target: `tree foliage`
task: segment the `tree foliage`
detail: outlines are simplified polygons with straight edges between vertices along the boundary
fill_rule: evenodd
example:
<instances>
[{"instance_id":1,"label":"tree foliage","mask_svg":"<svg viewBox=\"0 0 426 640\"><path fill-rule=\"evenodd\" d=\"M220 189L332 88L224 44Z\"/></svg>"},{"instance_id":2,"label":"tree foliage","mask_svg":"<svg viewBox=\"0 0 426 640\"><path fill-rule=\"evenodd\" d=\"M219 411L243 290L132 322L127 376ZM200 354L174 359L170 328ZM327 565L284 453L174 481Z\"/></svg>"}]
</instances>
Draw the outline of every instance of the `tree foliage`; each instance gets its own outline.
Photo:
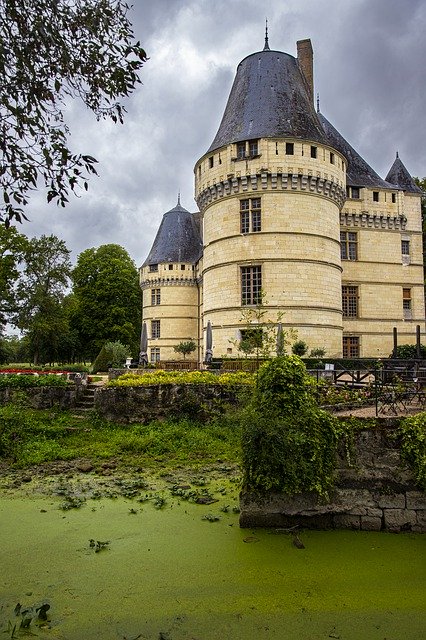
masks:
<instances>
[{"instance_id":1,"label":"tree foliage","mask_svg":"<svg viewBox=\"0 0 426 640\"><path fill-rule=\"evenodd\" d=\"M293 355L274 358L259 369L257 383L252 401L242 413L243 436L242 451L243 487L246 491L263 494L274 491L292 495L304 492L314 492L326 499L334 480L336 450L339 434L333 417L317 407L312 380L307 374L305 366L298 356Z\"/></svg>"},{"instance_id":2,"label":"tree foliage","mask_svg":"<svg viewBox=\"0 0 426 640\"><path fill-rule=\"evenodd\" d=\"M23 259L25 249L27 242L27 238L23 235L18 233L15 228L6 228L0 225L0 332L2 327L7 321L9 314L16 309L15 290L15 285L19 276L19 266Z\"/></svg>"},{"instance_id":3,"label":"tree foliage","mask_svg":"<svg viewBox=\"0 0 426 640\"><path fill-rule=\"evenodd\" d=\"M67 330L67 320L63 306L63 302L70 279L71 271L70 252L63 241L53 235L47 236L43 235L39 238L34 238L27 240L23 256L22 270L15 288L15 293L17 306L11 317L11 322L28 336L30 353L36 365L41 359L45 362L53 362L58 356L59 346L61 337Z\"/></svg>"},{"instance_id":4,"label":"tree foliage","mask_svg":"<svg viewBox=\"0 0 426 640\"><path fill-rule=\"evenodd\" d=\"M184 359L186 358L186 355L188 355L196 350L196 343L192 340L188 341L184 341L179 343L179 344L174 347L174 351L177 353L182 354Z\"/></svg>"},{"instance_id":5,"label":"tree foliage","mask_svg":"<svg viewBox=\"0 0 426 640\"><path fill-rule=\"evenodd\" d=\"M116 341L114 342L108 342L103 345L92 366L92 373L96 373L102 371L106 371L110 368L123 368L125 362L129 352L128 347L124 346L120 341Z\"/></svg>"},{"instance_id":6,"label":"tree foliage","mask_svg":"<svg viewBox=\"0 0 426 640\"><path fill-rule=\"evenodd\" d=\"M138 353L141 322L141 295L137 269L125 249L114 243L86 250L80 254L72 274L74 295L76 302L76 308L73 317L73 325L79 332L83 354L92 360L96 357L106 341L117 341L129 346L133 354Z\"/></svg>"},{"instance_id":7,"label":"tree foliage","mask_svg":"<svg viewBox=\"0 0 426 640\"><path fill-rule=\"evenodd\" d=\"M65 207L69 193L79 188L88 189L87 178L96 173L94 157L72 152L68 147L69 130L64 115L65 106L71 99L78 98L99 118L109 118L116 122L123 122L124 108L120 101L132 92L139 81L138 72L146 59L146 55L139 42L135 42L131 25L127 16L129 6L121 0L0 0L0 153L0 176L3 201L0 205L0 220L8 225L12 219L21 221L32 190L43 184L47 191L47 199Z\"/></svg>"}]
</instances>

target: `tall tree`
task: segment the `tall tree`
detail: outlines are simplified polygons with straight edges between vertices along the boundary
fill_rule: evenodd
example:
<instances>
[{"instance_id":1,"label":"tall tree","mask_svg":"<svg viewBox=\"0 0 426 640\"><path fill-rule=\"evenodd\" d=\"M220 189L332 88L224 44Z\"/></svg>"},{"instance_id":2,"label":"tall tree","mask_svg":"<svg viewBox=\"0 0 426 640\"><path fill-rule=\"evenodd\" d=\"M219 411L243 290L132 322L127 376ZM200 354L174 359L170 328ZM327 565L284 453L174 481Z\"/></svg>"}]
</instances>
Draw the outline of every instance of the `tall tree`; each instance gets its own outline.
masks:
<instances>
[{"instance_id":1,"label":"tall tree","mask_svg":"<svg viewBox=\"0 0 426 640\"><path fill-rule=\"evenodd\" d=\"M85 250L80 254L72 274L74 295L77 302L77 310L74 317L74 322L79 331L84 355L94 359L106 341L117 341L129 346L133 353L137 353L138 349L141 320L141 295L136 266L125 249L115 243Z\"/></svg>"},{"instance_id":2,"label":"tall tree","mask_svg":"<svg viewBox=\"0 0 426 640\"><path fill-rule=\"evenodd\" d=\"M60 337L67 327L66 318L62 305L70 279L71 269L70 252L66 247L65 242L53 235L49 236L44 236L28 240L24 254L22 272L16 288L17 309L12 317L12 323L25 333L29 337L30 350L36 364L41 360L52 362L57 356Z\"/></svg>"},{"instance_id":3,"label":"tall tree","mask_svg":"<svg viewBox=\"0 0 426 640\"><path fill-rule=\"evenodd\" d=\"M78 187L88 189L87 177L96 172L94 165L97 161L92 156L72 153L68 147L69 129L65 121L63 108L70 98L79 98L97 117L122 122L125 110L120 100L132 92L139 81L138 72L146 59L146 54L134 37L128 17L129 6L121 0L0 0L0 183L3 200L0 204L0 220L8 225L12 219L19 221L25 216L23 207L28 204L30 192L43 183L47 190L47 200L65 206L70 191L75 191Z\"/></svg>"}]
</instances>

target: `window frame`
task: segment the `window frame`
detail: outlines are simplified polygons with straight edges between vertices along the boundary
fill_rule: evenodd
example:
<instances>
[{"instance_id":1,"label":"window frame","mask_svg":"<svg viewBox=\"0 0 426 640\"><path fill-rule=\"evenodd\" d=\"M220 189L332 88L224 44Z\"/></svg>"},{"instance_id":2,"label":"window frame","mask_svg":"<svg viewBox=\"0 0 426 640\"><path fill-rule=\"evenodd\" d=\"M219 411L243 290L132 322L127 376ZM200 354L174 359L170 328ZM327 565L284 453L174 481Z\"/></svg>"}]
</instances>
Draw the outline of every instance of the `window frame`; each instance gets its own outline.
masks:
<instances>
[{"instance_id":1,"label":"window frame","mask_svg":"<svg viewBox=\"0 0 426 640\"><path fill-rule=\"evenodd\" d=\"M292 142L286 142L285 153L285 155L294 155L294 143Z\"/></svg>"},{"instance_id":2,"label":"window frame","mask_svg":"<svg viewBox=\"0 0 426 640\"><path fill-rule=\"evenodd\" d=\"M160 362L160 347L151 347L150 350L150 362L154 364L158 362Z\"/></svg>"},{"instance_id":3,"label":"window frame","mask_svg":"<svg viewBox=\"0 0 426 640\"><path fill-rule=\"evenodd\" d=\"M343 358L360 358L360 340L359 336L343 336L342 343L342 352Z\"/></svg>"},{"instance_id":4,"label":"window frame","mask_svg":"<svg viewBox=\"0 0 426 640\"><path fill-rule=\"evenodd\" d=\"M359 289L358 285L342 285L342 310L343 318L348 319L359 318Z\"/></svg>"},{"instance_id":5,"label":"window frame","mask_svg":"<svg viewBox=\"0 0 426 640\"><path fill-rule=\"evenodd\" d=\"M161 337L161 324L159 319L155 319L151 320L151 339L153 340L160 339Z\"/></svg>"},{"instance_id":6,"label":"window frame","mask_svg":"<svg viewBox=\"0 0 426 640\"><path fill-rule=\"evenodd\" d=\"M340 232L341 258L341 260L348 261L358 261L358 233L354 231L344 230ZM354 236L356 238L351 238L350 236Z\"/></svg>"},{"instance_id":7,"label":"window frame","mask_svg":"<svg viewBox=\"0 0 426 640\"><path fill-rule=\"evenodd\" d=\"M161 289L159 288L152 288L151 291L151 306L157 306L161 304Z\"/></svg>"},{"instance_id":8,"label":"window frame","mask_svg":"<svg viewBox=\"0 0 426 640\"><path fill-rule=\"evenodd\" d=\"M402 299L403 319L412 319L412 291L411 287L403 287L402 292Z\"/></svg>"},{"instance_id":9,"label":"window frame","mask_svg":"<svg viewBox=\"0 0 426 640\"><path fill-rule=\"evenodd\" d=\"M243 142L237 142L236 145L236 155L237 159L241 160L247 158L246 147L246 141L241 141Z\"/></svg>"},{"instance_id":10,"label":"window frame","mask_svg":"<svg viewBox=\"0 0 426 640\"><path fill-rule=\"evenodd\" d=\"M241 306L255 306L261 303L262 297L262 265L245 265L240 267L241 304Z\"/></svg>"},{"instance_id":11,"label":"window frame","mask_svg":"<svg viewBox=\"0 0 426 640\"><path fill-rule=\"evenodd\" d=\"M240 200L240 234L246 235L249 233L259 233L262 229L261 204L261 199L259 196L254 198L244 198Z\"/></svg>"}]
</instances>

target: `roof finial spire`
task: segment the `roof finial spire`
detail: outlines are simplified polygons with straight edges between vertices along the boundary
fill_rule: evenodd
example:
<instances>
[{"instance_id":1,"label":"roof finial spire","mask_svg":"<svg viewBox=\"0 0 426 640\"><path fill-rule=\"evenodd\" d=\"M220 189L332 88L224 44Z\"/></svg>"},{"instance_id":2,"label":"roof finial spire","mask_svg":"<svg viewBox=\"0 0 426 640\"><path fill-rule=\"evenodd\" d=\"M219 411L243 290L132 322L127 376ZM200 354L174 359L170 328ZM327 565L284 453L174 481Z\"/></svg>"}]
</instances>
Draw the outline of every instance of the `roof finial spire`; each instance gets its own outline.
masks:
<instances>
[{"instance_id":1,"label":"roof finial spire","mask_svg":"<svg viewBox=\"0 0 426 640\"><path fill-rule=\"evenodd\" d=\"M178 193L178 198L177 205L180 206L180 190Z\"/></svg>"},{"instance_id":2,"label":"roof finial spire","mask_svg":"<svg viewBox=\"0 0 426 640\"><path fill-rule=\"evenodd\" d=\"M266 17L266 23L265 36L265 40L264 51L266 50L270 50L268 39L268 21Z\"/></svg>"},{"instance_id":3,"label":"roof finial spire","mask_svg":"<svg viewBox=\"0 0 426 640\"><path fill-rule=\"evenodd\" d=\"M396 158L399 158L399 154L397 150L396 153Z\"/></svg>"},{"instance_id":4,"label":"roof finial spire","mask_svg":"<svg viewBox=\"0 0 426 640\"><path fill-rule=\"evenodd\" d=\"M321 94L317 93L317 113L320 113L320 95Z\"/></svg>"}]
</instances>

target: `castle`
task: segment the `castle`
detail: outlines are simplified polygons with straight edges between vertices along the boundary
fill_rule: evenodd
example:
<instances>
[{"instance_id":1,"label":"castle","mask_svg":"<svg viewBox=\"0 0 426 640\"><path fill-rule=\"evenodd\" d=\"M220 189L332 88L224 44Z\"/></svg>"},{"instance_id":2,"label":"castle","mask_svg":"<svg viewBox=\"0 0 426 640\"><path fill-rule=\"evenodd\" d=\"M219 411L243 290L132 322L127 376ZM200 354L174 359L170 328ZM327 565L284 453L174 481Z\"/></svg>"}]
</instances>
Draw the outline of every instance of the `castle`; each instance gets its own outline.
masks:
<instances>
[{"instance_id":1,"label":"castle","mask_svg":"<svg viewBox=\"0 0 426 640\"><path fill-rule=\"evenodd\" d=\"M143 318L148 334L148 359L152 362L178 359L174 347L181 342L193 340L197 346L195 356L200 364L205 354L207 325L212 327L214 357L237 357L238 342L244 337L243 310L263 303L269 320L297 330L298 338L313 348L322 348L329 357L387 357L393 349L393 328L397 327L400 343L415 343L415 327L425 321L422 243L421 194L398 155L383 181L314 105L313 52L310 39L297 42L297 57L270 49L266 34L264 49L241 60L219 128L210 148L195 165L195 197L200 212L190 213L179 203L164 215L150 253L139 271L143 297Z\"/></svg>"}]
</instances>

